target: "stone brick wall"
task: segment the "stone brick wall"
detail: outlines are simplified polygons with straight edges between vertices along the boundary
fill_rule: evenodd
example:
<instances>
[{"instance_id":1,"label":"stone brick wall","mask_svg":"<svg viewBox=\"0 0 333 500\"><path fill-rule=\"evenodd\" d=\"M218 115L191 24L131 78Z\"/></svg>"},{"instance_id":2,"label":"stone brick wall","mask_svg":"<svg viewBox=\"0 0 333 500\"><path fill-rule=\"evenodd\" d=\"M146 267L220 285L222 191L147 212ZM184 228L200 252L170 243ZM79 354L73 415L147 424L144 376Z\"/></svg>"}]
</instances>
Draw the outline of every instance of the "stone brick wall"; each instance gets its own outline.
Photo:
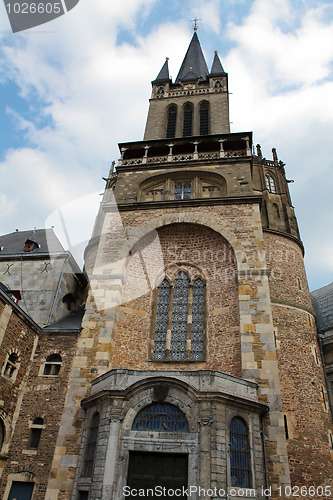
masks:
<instances>
[{"instance_id":1,"label":"stone brick wall","mask_svg":"<svg viewBox=\"0 0 333 500\"><path fill-rule=\"evenodd\" d=\"M16 417L5 467L2 476L0 495L3 499L4 491L9 492L11 482L19 475L28 475L35 484L34 491L34 500L44 500L54 453L62 412L67 391L69 374L77 340L76 335L59 334L54 336L44 333L40 333L38 345L36 343L34 357L31 363L31 356L27 355L27 362L31 365L25 373L26 378L23 384L21 375L17 380L20 385L16 387L16 392L19 402L15 409ZM43 375L43 367L47 356L56 352L62 356L62 366L58 376L51 376ZM31 449L29 445L32 421L37 417L42 417L44 422L38 449ZM23 342L28 354L29 344L26 337Z\"/></svg>"},{"instance_id":2,"label":"stone brick wall","mask_svg":"<svg viewBox=\"0 0 333 500\"><path fill-rule=\"evenodd\" d=\"M273 317L279 369L283 410L288 436L287 444L291 478L292 484L309 486L332 485L332 466L333 452L328 433L332 426L320 354L316 336L315 318L312 309L303 260L302 251L296 243L287 238L265 233L265 241L268 266L271 271L269 280L272 297Z\"/></svg>"}]
</instances>

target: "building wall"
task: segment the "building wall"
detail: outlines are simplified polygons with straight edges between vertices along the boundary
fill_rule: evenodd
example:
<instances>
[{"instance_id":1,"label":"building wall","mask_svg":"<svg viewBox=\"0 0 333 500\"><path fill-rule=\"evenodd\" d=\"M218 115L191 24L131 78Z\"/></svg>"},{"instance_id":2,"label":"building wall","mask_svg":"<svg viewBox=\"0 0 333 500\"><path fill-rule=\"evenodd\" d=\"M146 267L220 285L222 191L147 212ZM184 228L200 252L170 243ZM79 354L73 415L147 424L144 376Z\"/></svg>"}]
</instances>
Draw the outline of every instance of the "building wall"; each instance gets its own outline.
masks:
<instances>
[{"instance_id":1,"label":"building wall","mask_svg":"<svg viewBox=\"0 0 333 500\"><path fill-rule=\"evenodd\" d=\"M318 342L314 316L304 267L302 251L297 243L288 238L265 233L265 241L267 260L270 271L270 284L277 353L280 377L283 412L288 435L287 444L292 484L312 486L332 485L332 468L333 450L328 431L331 426L331 419L329 405Z\"/></svg>"},{"instance_id":2,"label":"building wall","mask_svg":"<svg viewBox=\"0 0 333 500\"><path fill-rule=\"evenodd\" d=\"M67 255L51 259L28 259L16 260L0 261L0 273L2 276L2 281L10 290L20 290L22 298L20 302L20 306L38 325L43 326L62 318L68 314L68 308L62 301L63 297L67 294L74 291L76 284L76 280Z\"/></svg>"},{"instance_id":3,"label":"building wall","mask_svg":"<svg viewBox=\"0 0 333 500\"><path fill-rule=\"evenodd\" d=\"M76 334L68 335L64 334L50 335L43 332L39 336L39 342L35 341L34 350L27 358L28 367L25 371L25 377L22 381L22 375L18 380L20 386L16 388L17 403L15 408L15 398L11 408L14 414L10 444L4 469L2 475L0 494L1 498L6 498L9 493L12 481L30 481L35 483L33 500L44 500L45 496L61 418L67 391L69 374L76 343ZM62 363L59 375L42 375L46 357L54 353L61 354ZM36 417L44 418L40 441L37 449L32 449L30 445L31 426ZM29 344L23 339L24 345L28 352Z\"/></svg>"}]
</instances>

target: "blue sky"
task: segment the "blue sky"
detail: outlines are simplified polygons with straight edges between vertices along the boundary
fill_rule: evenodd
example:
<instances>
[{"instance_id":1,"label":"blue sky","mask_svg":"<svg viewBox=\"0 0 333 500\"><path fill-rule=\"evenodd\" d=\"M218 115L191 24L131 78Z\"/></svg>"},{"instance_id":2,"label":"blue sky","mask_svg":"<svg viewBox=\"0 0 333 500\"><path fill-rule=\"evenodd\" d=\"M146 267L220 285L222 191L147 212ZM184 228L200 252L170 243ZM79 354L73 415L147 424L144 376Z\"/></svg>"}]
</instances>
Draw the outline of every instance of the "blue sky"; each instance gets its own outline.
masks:
<instances>
[{"instance_id":1,"label":"blue sky","mask_svg":"<svg viewBox=\"0 0 333 500\"><path fill-rule=\"evenodd\" d=\"M60 235L59 209L68 218L73 246L88 238L104 186L103 177L107 176L111 161L119 159L118 142L142 139L152 82L168 55L171 73L175 79L193 32L191 18L200 18L198 35L209 66L217 49L229 79L232 131L254 131L254 142L261 144L264 156L271 158L271 147L276 147L280 159L286 163L287 177L296 180L290 187L306 252L306 264L311 290L333 281L333 239L332 224L333 160L331 156L333 129L333 1L273 0L123 0L117 3L106 0L80 0L79 4L67 14L47 24L12 35L3 2L0 6L0 173L2 181L0 191L0 233L53 225ZM76 211L82 215L70 223L68 216Z\"/></svg>"}]
</instances>

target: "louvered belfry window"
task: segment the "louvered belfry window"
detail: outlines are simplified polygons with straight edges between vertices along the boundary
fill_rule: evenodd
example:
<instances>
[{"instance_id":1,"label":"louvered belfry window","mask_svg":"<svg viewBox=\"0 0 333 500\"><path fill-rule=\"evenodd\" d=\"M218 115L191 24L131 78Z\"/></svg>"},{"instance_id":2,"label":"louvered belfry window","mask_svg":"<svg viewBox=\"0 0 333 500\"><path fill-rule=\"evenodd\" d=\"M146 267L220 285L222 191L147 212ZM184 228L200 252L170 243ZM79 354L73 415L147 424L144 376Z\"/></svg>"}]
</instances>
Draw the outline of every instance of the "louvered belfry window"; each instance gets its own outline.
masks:
<instances>
[{"instance_id":1,"label":"louvered belfry window","mask_svg":"<svg viewBox=\"0 0 333 500\"><path fill-rule=\"evenodd\" d=\"M185 414L177 407L167 403L154 403L141 410L137 415L132 426L132 430L143 431L168 432L189 432L189 426Z\"/></svg>"},{"instance_id":2,"label":"louvered belfry window","mask_svg":"<svg viewBox=\"0 0 333 500\"><path fill-rule=\"evenodd\" d=\"M193 107L191 104L187 104L184 109L183 126L183 136L185 137L192 136L192 131L193 111Z\"/></svg>"},{"instance_id":3,"label":"louvered belfry window","mask_svg":"<svg viewBox=\"0 0 333 500\"><path fill-rule=\"evenodd\" d=\"M231 420L229 431L230 433L230 458L231 480L231 485L237 487L251 487L250 451L249 446L249 439L247 425L240 417L236 417Z\"/></svg>"},{"instance_id":4,"label":"louvered belfry window","mask_svg":"<svg viewBox=\"0 0 333 500\"><path fill-rule=\"evenodd\" d=\"M174 104L168 108L167 124L166 131L166 138L174 138L176 134L176 130L177 112L177 108Z\"/></svg>"},{"instance_id":5,"label":"louvered belfry window","mask_svg":"<svg viewBox=\"0 0 333 500\"><path fill-rule=\"evenodd\" d=\"M156 318L154 342L153 359L157 361L204 361L204 319L205 297L205 286L202 278L197 278L192 284L187 273L181 270L176 276L173 285L165 278L162 282L158 291L158 299L156 311Z\"/></svg>"},{"instance_id":6,"label":"louvered belfry window","mask_svg":"<svg viewBox=\"0 0 333 500\"><path fill-rule=\"evenodd\" d=\"M208 103L203 103L200 108L200 135L208 135L209 133L209 110Z\"/></svg>"}]
</instances>

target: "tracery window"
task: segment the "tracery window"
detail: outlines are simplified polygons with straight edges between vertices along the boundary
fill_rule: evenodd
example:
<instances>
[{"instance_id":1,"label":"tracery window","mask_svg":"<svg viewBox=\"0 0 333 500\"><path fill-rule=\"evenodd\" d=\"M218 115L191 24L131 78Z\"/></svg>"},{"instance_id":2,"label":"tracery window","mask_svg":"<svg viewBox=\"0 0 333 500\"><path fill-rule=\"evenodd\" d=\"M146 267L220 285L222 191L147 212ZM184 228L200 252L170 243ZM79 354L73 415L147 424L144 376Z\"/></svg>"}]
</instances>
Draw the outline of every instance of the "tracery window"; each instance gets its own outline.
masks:
<instances>
[{"instance_id":1,"label":"tracery window","mask_svg":"<svg viewBox=\"0 0 333 500\"><path fill-rule=\"evenodd\" d=\"M183 127L183 137L187 137L192 135L192 131L193 113L193 105L189 103L187 103L184 108Z\"/></svg>"},{"instance_id":2,"label":"tracery window","mask_svg":"<svg viewBox=\"0 0 333 500\"><path fill-rule=\"evenodd\" d=\"M43 418L39 417L36 417L33 421L30 431L30 437L29 448L37 450L39 445L40 440L44 422Z\"/></svg>"},{"instance_id":3,"label":"tracery window","mask_svg":"<svg viewBox=\"0 0 333 500\"><path fill-rule=\"evenodd\" d=\"M241 487L251 487L251 478L250 455L248 429L244 420L238 417L234 417L231 421L229 429L230 455L231 483L232 486Z\"/></svg>"},{"instance_id":4,"label":"tracery window","mask_svg":"<svg viewBox=\"0 0 333 500\"><path fill-rule=\"evenodd\" d=\"M198 276L192 284L187 273L182 270L175 276L174 283L170 283L165 277L158 289L158 294L155 321L153 359L157 361L204 361L204 320L205 298L205 285L202 279Z\"/></svg>"},{"instance_id":5,"label":"tracery window","mask_svg":"<svg viewBox=\"0 0 333 500\"><path fill-rule=\"evenodd\" d=\"M58 354L52 354L47 357L44 367L44 370L43 375L59 375L61 367L62 361L62 357Z\"/></svg>"},{"instance_id":6,"label":"tracery window","mask_svg":"<svg viewBox=\"0 0 333 500\"><path fill-rule=\"evenodd\" d=\"M175 137L176 133L177 110L177 105L171 105L168 109L167 123L166 132L166 138L171 138Z\"/></svg>"},{"instance_id":7,"label":"tracery window","mask_svg":"<svg viewBox=\"0 0 333 500\"><path fill-rule=\"evenodd\" d=\"M276 188L275 181L272 175L268 173L267 173L265 177L266 185L267 190L272 193L276 193Z\"/></svg>"},{"instance_id":8,"label":"tracery window","mask_svg":"<svg viewBox=\"0 0 333 500\"><path fill-rule=\"evenodd\" d=\"M132 430L143 431L170 432L189 432L189 426L185 414L177 407L167 403L155 403L146 407L139 412L134 420L132 427Z\"/></svg>"},{"instance_id":9,"label":"tracery window","mask_svg":"<svg viewBox=\"0 0 333 500\"><path fill-rule=\"evenodd\" d=\"M85 457L84 462L83 477L91 477L93 472L93 466L94 462L97 443L98 434L100 418L98 411L92 417L88 433L88 438L86 446Z\"/></svg>"},{"instance_id":10,"label":"tracery window","mask_svg":"<svg viewBox=\"0 0 333 500\"><path fill-rule=\"evenodd\" d=\"M175 182L174 199L177 200L186 199L190 199L191 197L191 182L186 182L179 181Z\"/></svg>"},{"instance_id":11,"label":"tracery window","mask_svg":"<svg viewBox=\"0 0 333 500\"><path fill-rule=\"evenodd\" d=\"M208 135L209 133L209 103L205 102L201 104L200 109L200 135Z\"/></svg>"}]
</instances>

